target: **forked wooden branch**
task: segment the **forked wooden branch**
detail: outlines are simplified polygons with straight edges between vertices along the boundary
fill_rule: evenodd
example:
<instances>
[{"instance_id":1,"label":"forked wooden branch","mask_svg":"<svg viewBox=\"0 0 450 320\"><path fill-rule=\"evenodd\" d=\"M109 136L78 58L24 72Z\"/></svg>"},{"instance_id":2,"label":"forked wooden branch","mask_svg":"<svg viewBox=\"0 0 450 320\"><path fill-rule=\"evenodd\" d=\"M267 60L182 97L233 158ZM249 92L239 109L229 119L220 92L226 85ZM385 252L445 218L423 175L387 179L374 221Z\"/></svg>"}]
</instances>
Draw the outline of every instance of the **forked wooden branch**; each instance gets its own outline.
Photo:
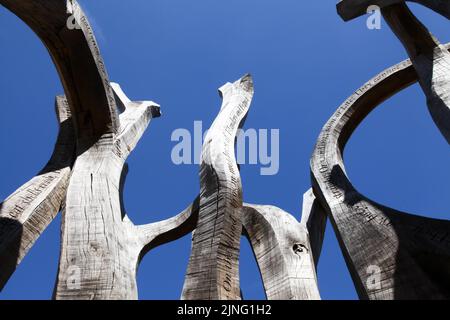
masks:
<instances>
[{"instance_id":1,"label":"forked wooden branch","mask_svg":"<svg viewBox=\"0 0 450 320\"><path fill-rule=\"evenodd\" d=\"M117 100L124 109L119 118L121 125L117 135L112 137L107 135L78 157L74 166L67 194L67 199L63 217L62 245L58 279L55 294L56 299L137 299L136 274L138 265L144 254L153 247L176 239L192 231L195 226L198 209L195 203L176 217L164 221L143 226L135 226L128 218L123 209L121 198L124 180L123 170L126 158L136 145L151 119L159 115L159 107L151 102L131 102L123 93L118 85L112 84Z\"/></svg>"},{"instance_id":2,"label":"forked wooden branch","mask_svg":"<svg viewBox=\"0 0 450 320\"><path fill-rule=\"evenodd\" d=\"M241 232L242 234L242 189L240 177L234 153L235 138L238 130L242 125L249 109L253 94L253 84L250 76L246 76L232 84L228 83L220 89L223 102L220 112L208 132L203 146L200 169L200 182L201 186L199 204L199 216L196 230L193 236L192 252L190 258L182 294L182 299L193 300L237 300L241 298L240 292L238 263Z\"/></svg>"},{"instance_id":3,"label":"forked wooden branch","mask_svg":"<svg viewBox=\"0 0 450 320\"><path fill-rule=\"evenodd\" d=\"M267 298L271 300L320 300L320 295L317 280L316 267L322 243L326 219L325 212L314 204L314 200L310 201L313 196L311 189L305 196L307 203L303 206L307 211L302 213L302 223L298 222L293 216L279 208L271 206L244 204L243 219L244 232L250 242L261 273ZM308 226L312 228L313 238L309 235Z\"/></svg>"}]
</instances>

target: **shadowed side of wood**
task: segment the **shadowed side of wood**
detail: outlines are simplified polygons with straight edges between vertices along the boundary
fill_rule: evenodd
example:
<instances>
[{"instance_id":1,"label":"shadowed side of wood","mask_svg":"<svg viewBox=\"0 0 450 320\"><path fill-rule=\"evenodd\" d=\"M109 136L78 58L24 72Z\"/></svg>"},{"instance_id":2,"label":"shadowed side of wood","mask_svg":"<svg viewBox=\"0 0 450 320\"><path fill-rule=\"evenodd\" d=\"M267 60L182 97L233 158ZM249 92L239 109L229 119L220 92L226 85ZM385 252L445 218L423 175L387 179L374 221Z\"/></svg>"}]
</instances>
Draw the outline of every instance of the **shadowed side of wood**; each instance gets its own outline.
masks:
<instances>
[{"instance_id":1,"label":"shadowed side of wood","mask_svg":"<svg viewBox=\"0 0 450 320\"><path fill-rule=\"evenodd\" d=\"M193 236L192 252L190 258L182 294L182 299L191 300L237 300L241 298L240 292L238 263L242 225L242 189L240 177L234 153L234 147L237 131L242 125L249 109L253 94L253 83L249 74L232 84L228 83L220 89L223 102L220 112L208 132L203 146L200 169L200 185L199 216L196 230Z\"/></svg>"},{"instance_id":2,"label":"shadowed side of wood","mask_svg":"<svg viewBox=\"0 0 450 320\"><path fill-rule=\"evenodd\" d=\"M319 260L322 248L323 241L324 239L327 221L327 216L325 211L318 200L317 200L312 188L304 194L303 198L302 215L301 220L301 224L305 226L309 234L309 239L312 253L314 260L316 268L317 267Z\"/></svg>"}]
</instances>

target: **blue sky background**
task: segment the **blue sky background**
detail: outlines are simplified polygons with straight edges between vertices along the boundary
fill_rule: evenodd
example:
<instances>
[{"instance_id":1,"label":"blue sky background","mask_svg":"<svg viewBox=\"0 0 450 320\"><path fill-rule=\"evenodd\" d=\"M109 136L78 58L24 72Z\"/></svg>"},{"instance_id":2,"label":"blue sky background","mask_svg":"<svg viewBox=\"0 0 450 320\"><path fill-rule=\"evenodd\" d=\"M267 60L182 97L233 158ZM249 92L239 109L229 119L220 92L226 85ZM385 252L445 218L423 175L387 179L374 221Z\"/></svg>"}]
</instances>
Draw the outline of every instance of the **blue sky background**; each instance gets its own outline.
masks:
<instances>
[{"instance_id":1,"label":"blue sky background","mask_svg":"<svg viewBox=\"0 0 450 320\"><path fill-rule=\"evenodd\" d=\"M231 0L221 1L199 0L84 0L80 2L90 18L112 81L118 82L132 100L154 100L162 105L163 117L154 120L129 160L130 170L125 189L125 207L135 223L142 224L167 218L177 213L196 197L199 189L198 167L194 165L175 166L171 161L171 133L178 128L193 129L194 120L202 120L205 128L211 124L219 109L221 101L216 88L249 72L254 76L255 95L245 128L280 129L280 172L274 176L259 176L259 166L243 165L241 170L245 202L278 205L300 219L302 195L310 186L309 158L321 128L339 105L358 87L384 69L406 58L405 52L384 21L381 30L367 30L365 16L345 24L336 13L335 0L309 1L287 0ZM418 85L414 85L391 99L371 114L350 140L345 153L348 173L359 190L376 201L397 209L433 217L449 218L450 149L432 121L425 104L425 99ZM46 49L24 23L0 6L0 166L1 170L0 199L4 199L43 167L51 154L57 131L53 108L55 96L62 93L61 84ZM60 218L47 229L0 294L0 299L47 299L51 297L58 264ZM143 299L179 299L190 250L190 235L180 240L151 251L142 262L138 274L139 296ZM332 229L328 226L318 272L321 294L324 299L357 299L356 294ZM259 274L248 243L243 240L241 257L241 284L245 299L259 299L264 297ZM442 42L450 41L449 21L429 10L411 3L412 9Z\"/></svg>"}]
</instances>

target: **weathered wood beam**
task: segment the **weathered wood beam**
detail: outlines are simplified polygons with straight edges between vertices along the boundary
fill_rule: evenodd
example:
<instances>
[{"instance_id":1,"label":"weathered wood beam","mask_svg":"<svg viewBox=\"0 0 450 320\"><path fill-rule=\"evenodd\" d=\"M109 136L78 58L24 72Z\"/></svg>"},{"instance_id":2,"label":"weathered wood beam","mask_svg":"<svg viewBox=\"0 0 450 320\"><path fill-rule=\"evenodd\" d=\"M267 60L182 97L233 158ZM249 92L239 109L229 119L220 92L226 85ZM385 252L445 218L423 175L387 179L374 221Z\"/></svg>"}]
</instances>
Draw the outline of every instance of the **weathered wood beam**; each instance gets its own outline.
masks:
<instances>
[{"instance_id":1,"label":"weathered wood beam","mask_svg":"<svg viewBox=\"0 0 450 320\"><path fill-rule=\"evenodd\" d=\"M220 89L223 102L220 112L208 132L203 146L200 169L200 180L201 186L199 204L199 216L196 230L193 236L192 252L190 258L181 299L194 300L241 300L239 281L238 261L242 228L242 189L240 177L234 153L234 147L237 130L242 126L253 96L253 85L251 77L247 75L234 83L228 83Z\"/></svg>"},{"instance_id":2,"label":"weathered wood beam","mask_svg":"<svg viewBox=\"0 0 450 320\"><path fill-rule=\"evenodd\" d=\"M337 11L338 13L344 21L348 21L354 19L367 13L367 9L372 5L376 5L380 8L384 8L396 4L405 3L406 0L340 0L337 6ZM418 3L425 6L434 11L442 15L448 19L450 19L450 4L448 0L407 0L409 1Z\"/></svg>"},{"instance_id":3,"label":"weathered wood beam","mask_svg":"<svg viewBox=\"0 0 450 320\"><path fill-rule=\"evenodd\" d=\"M279 208L271 206L244 204L243 221L244 233L250 242L261 273L267 298L271 300L319 300L320 296L317 281L315 260L318 261L318 257L322 243L326 217L323 211L318 210L311 205L305 205L308 211L303 213L304 218L300 224L293 216ZM312 223L314 230L320 232L316 235L317 241L315 245L316 250L314 253L308 228L308 221ZM312 195L308 194L308 198Z\"/></svg>"},{"instance_id":4,"label":"weathered wood beam","mask_svg":"<svg viewBox=\"0 0 450 320\"><path fill-rule=\"evenodd\" d=\"M427 99L427 104L431 115L435 123L448 143L450 144L450 54L426 28L412 13L407 6L404 0L343 0L337 4L338 12L344 20L349 20L364 13L368 6L373 5L378 5L385 19L404 46L411 60L418 75L419 82ZM450 19L450 1L438 0L417 0L417 2L427 6Z\"/></svg>"},{"instance_id":5,"label":"weathered wood beam","mask_svg":"<svg viewBox=\"0 0 450 320\"><path fill-rule=\"evenodd\" d=\"M437 126L450 145L450 54L414 15L404 3L401 4L389 6L382 9L383 16L399 39L403 44L409 56L418 75L418 80L426 97L429 110ZM447 1L448 8L450 8L450 1Z\"/></svg>"},{"instance_id":6,"label":"weathered wood beam","mask_svg":"<svg viewBox=\"0 0 450 320\"><path fill-rule=\"evenodd\" d=\"M65 97L59 95L56 99L55 107L59 124L59 133L52 157L45 167L33 178L21 187L0 204L0 290L5 284L29 250L60 210L65 196L75 152L75 135L69 107Z\"/></svg>"},{"instance_id":7,"label":"weathered wood beam","mask_svg":"<svg viewBox=\"0 0 450 320\"><path fill-rule=\"evenodd\" d=\"M450 299L450 237L450 221L427 218L400 212L378 204L359 193L353 186L346 173L342 157L344 146L356 128L372 110L389 97L417 81L417 75L410 61L406 60L382 72L360 88L340 106L324 127L320 135L311 160L312 184L319 201L329 215L360 298L365 299Z\"/></svg>"}]
</instances>

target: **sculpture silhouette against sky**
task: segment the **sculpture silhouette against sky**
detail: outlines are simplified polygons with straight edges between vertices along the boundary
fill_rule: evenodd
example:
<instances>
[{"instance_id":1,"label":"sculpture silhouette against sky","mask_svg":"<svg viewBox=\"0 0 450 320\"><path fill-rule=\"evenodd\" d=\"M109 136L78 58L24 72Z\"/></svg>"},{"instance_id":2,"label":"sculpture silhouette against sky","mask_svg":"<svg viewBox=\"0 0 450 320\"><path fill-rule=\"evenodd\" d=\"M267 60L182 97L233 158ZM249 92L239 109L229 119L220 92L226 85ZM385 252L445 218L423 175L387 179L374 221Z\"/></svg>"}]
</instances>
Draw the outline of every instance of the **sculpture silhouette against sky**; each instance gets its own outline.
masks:
<instances>
[{"instance_id":1,"label":"sculpture silhouette against sky","mask_svg":"<svg viewBox=\"0 0 450 320\"><path fill-rule=\"evenodd\" d=\"M125 212L122 197L127 170L126 160L153 119L161 116L159 104L149 101L131 101L117 84L111 83L92 29L85 14L75 0L0 0L2 4L25 22L40 38L48 50L59 73L66 94L56 98L56 111L60 128L53 155L42 171L10 196L0 205L0 290L40 235L61 210L62 216L61 253L54 299L137 299L136 273L140 261L149 250L193 232L192 248L181 299L241 299L239 276L239 256L241 235L248 237L260 270L267 299L320 300L316 269L321 251L327 217L331 220L360 299L450 299L450 235L450 222L403 213L378 204L359 193L352 185L346 174L342 158L343 148L355 129L373 109L389 97L417 81L423 89L431 116L446 140L450 143L450 54L447 47L440 44L413 15L402 0L381 1L343 0L338 5L338 11L345 21L360 16L372 3L380 6L384 16L411 58L382 72L359 89L341 105L323 128L311 159L312 188L304 194L301 220L275 206L243 203L241 178L234 152L237 130L242 127L250 107L254 91L252 76L247 75L220 88L222 106L205 139L199 172L200 188L198 197L180 213L167 220L140 226L133 224ZM450 6L447 1L415 0L449 18ZM77 28L68 28L67 21L75 19ZM372 283L374 274L379 281Z\"/></svg>"}]
</instances>

